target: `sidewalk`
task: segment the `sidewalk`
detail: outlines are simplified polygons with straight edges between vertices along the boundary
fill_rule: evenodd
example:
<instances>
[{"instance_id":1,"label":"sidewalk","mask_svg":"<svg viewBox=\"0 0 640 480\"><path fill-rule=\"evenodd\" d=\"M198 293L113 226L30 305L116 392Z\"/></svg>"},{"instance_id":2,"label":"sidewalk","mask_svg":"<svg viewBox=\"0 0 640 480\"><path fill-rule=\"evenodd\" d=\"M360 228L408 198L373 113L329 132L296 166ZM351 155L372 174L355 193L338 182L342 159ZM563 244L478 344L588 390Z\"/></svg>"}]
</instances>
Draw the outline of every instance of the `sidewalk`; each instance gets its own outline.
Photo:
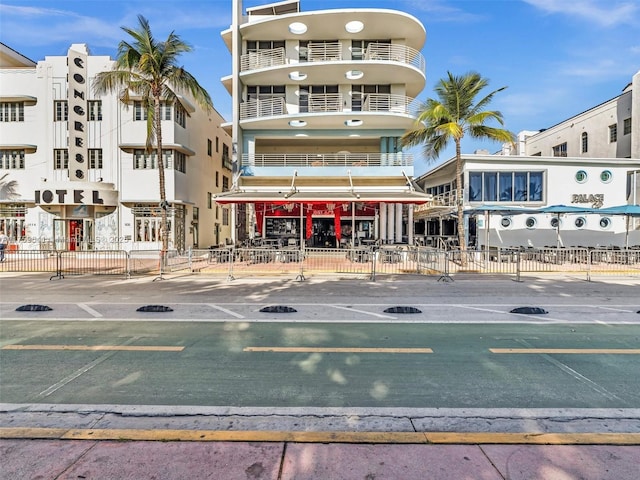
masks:
<instances>
[{"instance_id":1,"label":"sidewalk","mask_svg":"<svg viewBox=\"0 0 640 480\"><path fill-rule=\"evenodd\" d=\"M0 478L4 480L32 479L157 480L202 479L239 480L254 479L277 480L449 480L475 479L490 480L637 480L640 462L640 446L578 445L446 445L304 443L282 442L196 442L55 440L0 439L1 470Z\"/></svg>"},{"instance_id":2,"label":"sidewalk","mask_svg":"<svg viewBox=\"0 0 640 480\"><path fill-rule=\"evenodd\" d=\"M360 409L259 409L224 407L203 407L26 405L2 404L0 410L0 480L30 479L159 480L203 479L328 480L505 480L637 480L640 461L640 412L636 409L536 409L522 410L500 409L383 409L372 411Z\"/></svg>"}]
</instances>

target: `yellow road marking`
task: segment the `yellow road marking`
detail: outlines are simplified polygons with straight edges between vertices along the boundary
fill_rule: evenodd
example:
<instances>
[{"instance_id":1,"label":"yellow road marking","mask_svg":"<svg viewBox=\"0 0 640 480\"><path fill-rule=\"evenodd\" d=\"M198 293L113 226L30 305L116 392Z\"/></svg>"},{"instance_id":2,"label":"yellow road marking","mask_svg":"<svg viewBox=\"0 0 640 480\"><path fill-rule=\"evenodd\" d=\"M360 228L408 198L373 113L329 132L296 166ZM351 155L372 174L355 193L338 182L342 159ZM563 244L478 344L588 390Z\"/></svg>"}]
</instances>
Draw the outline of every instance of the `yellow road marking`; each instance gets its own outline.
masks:
<instances>
[{"instance_id":1,"label":"yellow road marking","mask_svg":"<svg viewBox=\"0 0 640 480\"><path fill-rule=\"evenodd\" d=\"M84 351L156 351L179 352L184 350L185 346L142 346L120 345L95 345L91 346L87 345L24 345L15 344L2 347L3 350L61 350Z\"/></svg>"},{"instance_id":2,"label":"yellow road marking","mask_svg":"<svg viewBox=\"0 0 640 480\"><path fill-rule=\"evenodd\" d=\"M428 348L383 348L339 347L264 347L251 346L243 348L243 351L250 352L267 352L290 353L394 353L417 354L422 354L433 353L432 349Z\"/></svg>"},{"instance_id":3,"label":"yellow road marking","mask_svg":"<svg viewBox=\"0 0 640 480\"><path fill-rule=\"evenodd\" d=\"M492 353L501 354L640 354L640 349L565 349L543 348L491 348L489 349Z\"/></svg>"},{"instance_id":4,"label":"yellow road marking","mask_svg":"<svg viewBox=\"0 0 640 480\"><path fill-rule=\"evenodd\" d=\"M111 441L188 441L211 442L219 441L254 442L340 443L395 444L509 444L565 445L640 445L640 433L534 433L520 432L516 433L464 432L379 432L365 431L359 432L319 431L315 432L297 431L247 431L159 429L81 429L0 427L0 439L21 439L32 438L44 439Z\"/></svg>"}]
</instances>

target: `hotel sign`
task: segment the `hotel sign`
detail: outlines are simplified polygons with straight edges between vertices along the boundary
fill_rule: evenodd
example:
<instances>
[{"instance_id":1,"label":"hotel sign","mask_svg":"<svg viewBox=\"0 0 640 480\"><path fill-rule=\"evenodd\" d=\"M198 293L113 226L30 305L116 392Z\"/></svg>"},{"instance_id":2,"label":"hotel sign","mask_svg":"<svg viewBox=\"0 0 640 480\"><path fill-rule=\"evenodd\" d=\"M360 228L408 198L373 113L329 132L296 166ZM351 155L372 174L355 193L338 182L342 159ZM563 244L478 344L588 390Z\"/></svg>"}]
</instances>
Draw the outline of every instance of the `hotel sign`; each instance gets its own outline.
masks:
<instances>
[{"instance_id":1,"label":"hotel sign","mask_svg":"<svg viewBox=\"0 0 640 480\"><path fill-rule=\"evenodd\" d=\"M604 202L604 194L572 194L571 199L571 203L576 204L581 204L590 203L593 208L601 208Z\"/></svg>"},{"instance_id":2,"label":"hotel sign","mask_svg":"<svg viewBox=\"0 0 640 480\"><path fill-rule=\"evenodd\" d=\"M69 176L71 181L87 181L88 161L87 116L87 96L88 84L87 57L85 53L69 49L68 54L68 94L67 98L68 106L69 152Z\"/></svg>"}]
</instances>

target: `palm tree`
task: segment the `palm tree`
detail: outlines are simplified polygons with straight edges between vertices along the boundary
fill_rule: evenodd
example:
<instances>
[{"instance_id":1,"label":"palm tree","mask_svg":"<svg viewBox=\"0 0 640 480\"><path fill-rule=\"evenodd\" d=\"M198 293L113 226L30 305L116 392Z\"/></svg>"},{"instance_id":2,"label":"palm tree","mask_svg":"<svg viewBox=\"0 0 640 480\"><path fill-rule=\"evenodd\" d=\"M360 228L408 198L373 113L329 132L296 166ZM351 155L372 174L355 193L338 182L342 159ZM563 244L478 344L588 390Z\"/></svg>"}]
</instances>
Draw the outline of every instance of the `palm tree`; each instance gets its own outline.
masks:
<instances>
[{"instance_id":1,"label":"palm tree","mask_svg":"<svg viewBox=\"0 0 640 480\"><path fill-rule=\"evenodd\" d=\"M191 74L178 64L178 59L181 54L192 50L191 46L181 40L181 38L172 31L165 41L157 41L152 34L148 20L139 14L139 29L122 28L131 38L130 42L124 40L119 43L117 56L113 70L98 73L92 86L97 95L112 92L117 92L122 103L129 106L132 96L141 99L141 103L147 114L147 127L146 150L151 152L155 143L159 178L159 186L161 213L161 227L162 248L161 257L163 264L168 247L167 208L164 165L162 152L161 103L177 104L179 93L189 93L200 106L209 111L213 106L210 96Z\"/></svg>"},{"instance_id":2,"label":"palm tree","mask_svg":"<svg viewBox=\"0 0 640 480\"><path fill-rule=\"evenodd\" d=\"M7 173L0 177L0 200L13 200L19 198L19 195L17 190L18 186L18 182L14 180L4 180L10 175Z\"/></svg>"},{"instance_id":3,"label":"palm tree","mask_svg":"<svg viewBox=\"0 0 640 480\"><path fill-rule=\"evenodd\" d=\"M424 155L431 160L435 160L452 139L455 144L456 173L457 229L459 248L466 251L466 242L463 212L461 141L465 135L478 139L487 139L502 142L514 142L514 136L510 131L485 125L487 121L494 120L503 125L502 114L498 111L484 110L495 94L507 88L503 87L493 91L477 102L475 100L480 91L488 85L489 81L476 72L470 72L460 76L454 76L450 71L447 78L440 80L434 89L439 99L429 99L422 105L414 128L406 132L401 138L403 145L408 146L424 145ZM464 254L461 261L466 264Z\"/></svg>"}]
</instances>

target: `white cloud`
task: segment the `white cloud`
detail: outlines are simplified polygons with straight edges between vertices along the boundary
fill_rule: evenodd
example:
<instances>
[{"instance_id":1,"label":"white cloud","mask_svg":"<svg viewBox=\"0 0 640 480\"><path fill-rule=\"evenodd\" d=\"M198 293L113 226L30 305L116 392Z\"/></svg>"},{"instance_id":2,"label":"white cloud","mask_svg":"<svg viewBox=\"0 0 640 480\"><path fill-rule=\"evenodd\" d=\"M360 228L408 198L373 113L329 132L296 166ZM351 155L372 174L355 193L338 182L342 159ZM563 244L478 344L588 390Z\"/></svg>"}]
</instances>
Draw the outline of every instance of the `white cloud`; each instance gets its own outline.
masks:
<instances>
[{"instance_id":1,"label":"white cloud","mask_svg":"<svg viewBox=\"0 0 640 480\"><path fill-rule=\"evenodd\" d=\"M576 16L603 27L611 27L623 24L639 24L640 6L637 2L625 1L599 0L522 0L535 7L551 14L563 14L571 16Z\"/></svg>"},{"instance_id":2,"label":"white cloud","mask_svg":"<svg viewBox=\"0 0 640 480\"><path fill-rule=\"evenodd\" d=\"M421 0L404 0L405 8L392 7L402 10L421 12L427 12L430 16L428 20L442 22L458 22L460 23L477 21L485 17L468 12L459 8L449 5L445 0L433 0L429 1Z\"/></svg>"}]
</instances>

